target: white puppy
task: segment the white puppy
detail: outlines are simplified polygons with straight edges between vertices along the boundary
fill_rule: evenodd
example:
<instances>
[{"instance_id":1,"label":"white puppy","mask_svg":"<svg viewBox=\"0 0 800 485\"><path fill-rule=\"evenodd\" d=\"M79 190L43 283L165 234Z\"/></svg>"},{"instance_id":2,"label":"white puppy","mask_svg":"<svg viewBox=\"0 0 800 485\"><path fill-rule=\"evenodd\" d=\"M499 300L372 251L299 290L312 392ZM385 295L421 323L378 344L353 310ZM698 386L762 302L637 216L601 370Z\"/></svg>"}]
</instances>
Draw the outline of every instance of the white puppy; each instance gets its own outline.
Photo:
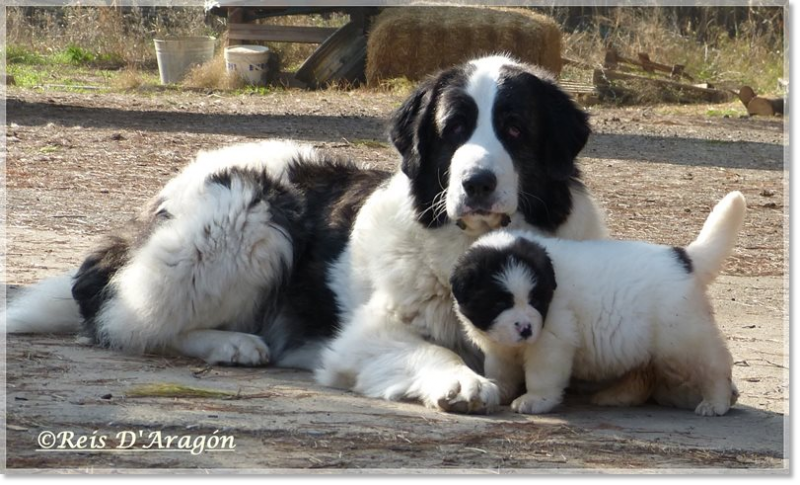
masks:
<instances>
[{"instance_id":1,"label":"white puppy","mask_svg":"<svg viewBox=\"0 0 800 485\"><path fill-rule=\"evenodd\" d=\"M527 231L499 231L483 237L461 258L451 278L457 309L468 334L486 354L485 376L498 382L506 402L514 397L524 375L526 393L513 401L512 408L518 412L532 414L548 412L559 403L571 377L598 382L616 381L614 385L594 396L594 403L609 405L637 405L652 397L659 404L695 408L695 413L706 416L724 415L739 395L731 379L732 358L715 321L706 288L716 277L725 258L730 254L744 219L746 204L742 193L731 192L713 209L698 238L685 249L630 241L571 241L543 237Z\"/></svg>"}]
</instances>

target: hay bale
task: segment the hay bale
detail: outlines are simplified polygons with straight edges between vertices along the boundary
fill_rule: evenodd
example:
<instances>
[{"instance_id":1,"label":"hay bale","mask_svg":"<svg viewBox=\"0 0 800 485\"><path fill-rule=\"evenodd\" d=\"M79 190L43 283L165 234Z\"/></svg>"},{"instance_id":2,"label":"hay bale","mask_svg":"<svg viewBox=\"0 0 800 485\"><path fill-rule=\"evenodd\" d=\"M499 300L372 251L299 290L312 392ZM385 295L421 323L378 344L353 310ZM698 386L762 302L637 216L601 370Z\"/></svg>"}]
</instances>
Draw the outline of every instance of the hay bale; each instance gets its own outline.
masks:
<instances>
[{"instance_id":1,"label":"hay bale","mask_svg":"<svg viewBox=\"0 0 800 485\"><path fill-rule=\"evenodd\" d=\"M376 86L384 79L403 77L413 80L418 80L440 69L457 64L478 56L502 53L510 54L524 62L536 64L558 75L562 69L561 52L561 33L555 21L549 17L523 9L509 9L470 7L401 7L385 9L374 21L368 37L366 75L368 84Z\"/></svg>"}]
</instances>

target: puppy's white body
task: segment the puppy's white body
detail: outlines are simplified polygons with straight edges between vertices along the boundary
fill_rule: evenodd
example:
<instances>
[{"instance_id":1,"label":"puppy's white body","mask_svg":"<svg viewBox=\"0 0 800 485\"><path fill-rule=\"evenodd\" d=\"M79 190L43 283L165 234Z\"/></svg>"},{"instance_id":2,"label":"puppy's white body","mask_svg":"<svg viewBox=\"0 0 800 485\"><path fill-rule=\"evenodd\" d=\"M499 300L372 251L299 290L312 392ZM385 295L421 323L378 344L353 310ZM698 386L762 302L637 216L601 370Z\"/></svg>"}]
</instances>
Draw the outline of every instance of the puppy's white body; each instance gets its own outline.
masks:
<instances>
[{"instance_id":1,"label":"puppy's white body","mask_svg":"<svg viewBox=\"0 0 800 485\"><path fill-rule=\"evenodd\" d=\"M714 320L712 307L706 294L707 285L715 278L725 257L730 253L746 211L744 197L736 191L728 195L713 211L697 240L686 248L692 267L690 272L678 259L672 248L639 242L615 241L570 241L542 237L526 231L497 232L484 237L476 245L505 248L519 238L525 238L544 247L552 263L557 283L544 325L534 329L532 337L520 346L499 343L497 338L465 322L469 335L487 354L486 377L500 381L502 389L515 389L524 365L527 392L512 403L513 409L525 413L545 413L559 403L571 377L598 382L623 379L617 387L594 397L599 404L637 404L651 396L662 404L696 408L700 415L721 415L727 412L737 392L731 381L732 358ZM639 390L626 389L626 381L640 378L642 372L650 372L655 376Z\"/></svg>"}]
</instances>

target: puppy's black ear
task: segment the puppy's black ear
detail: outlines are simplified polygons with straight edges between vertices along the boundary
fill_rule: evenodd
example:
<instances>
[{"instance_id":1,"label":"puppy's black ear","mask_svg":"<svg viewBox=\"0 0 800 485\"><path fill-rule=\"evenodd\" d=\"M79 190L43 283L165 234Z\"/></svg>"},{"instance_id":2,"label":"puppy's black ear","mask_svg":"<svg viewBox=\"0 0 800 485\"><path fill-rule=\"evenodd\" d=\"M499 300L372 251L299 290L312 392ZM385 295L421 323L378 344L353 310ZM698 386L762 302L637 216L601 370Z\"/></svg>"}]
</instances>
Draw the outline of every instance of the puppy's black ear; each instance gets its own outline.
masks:
<instances>
[{"instance_id":1,"label":"puppy's black ear","mask_svg":"<svg viewBox=\"0 0 800 485\"><path fill-rule=\"evenodd\" d=\"M554 291L557 287L556 277L551 260L545 248L541 245L533 241L520 237L518 237L512 246L514 253L524 260L535 270L538 283L537 286L549 288Z\"/></svg>"},{"instance_id":2,"label":"puppy's black ear","mask_svg":"<svg viewBox=\"0 0 800 485\"><path fill-rule=\"evenodd\" d=\"M539 140L539 159L544 161L547 171L554 179L565 181L576 174L575 158L586 144L591 131L588 120L588 115L574 103L568 95L553 83L547 80L541 80L541 87L543 91L539 108L541 136Z\"/></svg>"},{"instance_id":3,"label":"puppy's black ear","mask_svg":"<svg viewBox=\"0 0 800 485\"><path fill-rule=\"evenodd\" d=\"M457 302L461 305L465 304L475 292L480 282L478 267L475 256L470 251L460 258L450 278L450 282L453 295Z\"/></svg>"},{"instance_id":4,"label":"puppy's black ear","mask_svg":"<svg viewBox=\"0 0 800 485\"><path fill-rule=\"evenodd\" d=\"M412 180L416 178L419 173L421 165L421 155L424 151L424 134L420 132L425 128L425 119L428 115L429 108L435 83L432 78L421 83L417 88L395 113L391 122L390 139L402 157L401 170Z\"/></svg>"}]
</instances>

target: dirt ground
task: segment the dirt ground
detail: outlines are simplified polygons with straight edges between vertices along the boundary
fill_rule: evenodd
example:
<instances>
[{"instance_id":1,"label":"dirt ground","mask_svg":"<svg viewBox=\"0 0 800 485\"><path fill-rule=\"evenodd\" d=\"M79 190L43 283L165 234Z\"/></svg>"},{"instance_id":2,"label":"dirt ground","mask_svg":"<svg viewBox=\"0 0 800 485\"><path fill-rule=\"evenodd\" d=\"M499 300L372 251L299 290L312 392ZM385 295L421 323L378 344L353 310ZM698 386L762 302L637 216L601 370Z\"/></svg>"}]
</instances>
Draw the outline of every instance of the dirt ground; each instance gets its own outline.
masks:
<instances>
[{"instance_id":1,"label":"dirt ground","mask_svg":"<svg viewBox=\"0 0 800 485\"><path fill-rule=\"evenodd\" d=\"M151 468L298 471L362 470L492 473L539 470L686 471L717 472L727 470L785 473L788 469L788 326L784 279L786 234L784 153L787 142L782 119L707 117L702 109L626 108L590 108L595 133L580 160L587 184L606 209L613 236L682 246L693 240L713 204L730 190L741 190L748 199L749 213L737 247L711 292L718 317L735 360L734 376L742 395L738 405L724 418L700 418L689 412L651 406L620 409L591 408L582 396L573 396L552 415L528 417L506 411L490 416L445 415L412 403L387 403L317 386L305 372L270 369L206 368L199 362L182 359L122 356L53 336L9 336L7 340L7 465L10 471L45 467L86 471ZM6 284L11 296L17 287L77 266L97 238L121 225L199 150L245 140L276 137L299 139L375 167L394 167L398 161L385 136L386 119L403 98L395 94L336 91L309 93L289 91L260 96L228 96L210 93L80 94L9 88L7 101L6 222ZM68 431L87 436L109 435L110 448L120 431L149 432L156 430L175 436L226 434L236 438L236 450L207 450L199 455L171 450L43 452L37 442L45 431ZM128 394L138 385L165 382L236 392L234 398L133 397Z\"/></svg>"}]
</instances>

